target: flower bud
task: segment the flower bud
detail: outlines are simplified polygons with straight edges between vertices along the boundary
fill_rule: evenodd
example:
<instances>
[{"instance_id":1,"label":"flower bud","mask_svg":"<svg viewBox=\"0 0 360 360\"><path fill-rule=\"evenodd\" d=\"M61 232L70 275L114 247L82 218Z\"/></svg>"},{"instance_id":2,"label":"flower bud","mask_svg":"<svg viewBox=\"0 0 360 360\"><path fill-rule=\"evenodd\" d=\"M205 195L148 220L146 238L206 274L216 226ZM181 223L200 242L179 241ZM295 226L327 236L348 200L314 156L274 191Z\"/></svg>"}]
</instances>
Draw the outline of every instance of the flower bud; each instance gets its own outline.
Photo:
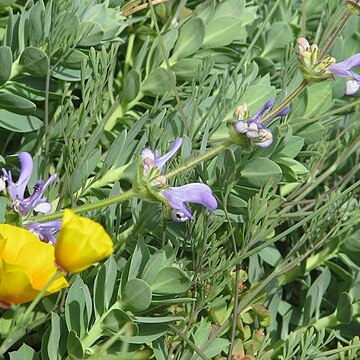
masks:
<instances>
[{"instance_id":1,"label":"flower bud","mask_svg":"<svg viewBox=\"0 0 360 360\"><path fill-rule=\"evenodd\" d=\"M345 3L346 6L349 12L354 15L360 15L360 0L346 0Z\"/></svg>"},{"instance_id":2,"label":"flower bud","mask_svg":"<svg viewBox=\"0 0 360 360\"><path fill-rule=\"evenodd\" d=\"M55 247L55 256L58 267L67 272L77 273L86 269L95 263L109 256L113 251L113 242L102 226L98 223L90 219L77 215L69 209L65 209L59 234Z\"/></svg>"},{"instance_id":3,"label":"flower bud","mask_svg":"<svg viewBox=\"0 0 360 360\"><path fill-rule=\"evenodd\" d=\"M320 60L320 54L318 46L315 44L310 45L308 41L304 38L298 38L297 40L298 50L299 48L298 57L299 67L302 73L305 80L309 82L319 82L327 79L332 76L328 69L331 64L335 63L335 59L328 56Z\"/></svg>"}]
</instances>

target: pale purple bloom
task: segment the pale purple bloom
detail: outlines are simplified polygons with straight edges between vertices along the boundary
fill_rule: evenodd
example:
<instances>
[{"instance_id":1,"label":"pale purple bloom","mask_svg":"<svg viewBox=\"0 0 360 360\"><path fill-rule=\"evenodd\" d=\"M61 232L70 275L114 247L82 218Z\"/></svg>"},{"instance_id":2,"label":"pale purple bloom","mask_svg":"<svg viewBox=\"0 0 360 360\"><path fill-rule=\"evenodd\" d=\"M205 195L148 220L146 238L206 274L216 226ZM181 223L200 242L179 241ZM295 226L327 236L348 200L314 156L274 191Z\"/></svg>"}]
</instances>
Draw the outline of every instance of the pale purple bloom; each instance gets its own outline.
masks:
<instances>
[{"instance_id":1,"label":"pale purple bloom","mask_svg":"<svg viewBox=\"0 0 360 360\"><path fill-rule=\"evenodd\" d=\"M175 139L175 140L167 153L160 157L159 156L158 149L154 151L149 148L144 149L141 153L141 158L143 159L144 169L144 170L147 175L151 169L155 167L161 171L164 167L165 163L174 156L178 149L181 147L183 139L179 137Z\"/></svg>"},{"instance_id":2,"label":"pale purple bloom","mask_svg":"<svg viewBox=\"0 0 360 360\"><path fill-rule=\"evenodd\" d=\"M358 53L341 62L332 64L330 65L329 70L332 73L340 77L351 78L351 80L349 79L346 86L345 92L347 95L351 95L355 93L359 90L360 86L360 75L351 69L354 67L360 66L360 53Z\"/></svg>"},{"instance_id":3,"label":"pale purple bloom","mask_svg":"<svg viewBox=\"0 0 360 360\"><path fill-rule=\"evenodd\" d=\"M290 111L290 107L286 106L282 109L276 114L272 116L264 122L261 123L261 119L266 115L273 106L275 101L274 99L269 99L260 109L255 115L247 120L239 119L234 123L234 127L237 132L241 134L246 134L247 137L256 145L263 148L269 147L273 141L273 136L271 132L267 127L267 124L271 122L274 118L287 115Z\"/></svg>"},{"instance_id":4,"label":"pale purple bloom","mask_svg":"<svg viewBox=\"0 0 360 360\"><path fill-rule=\"evenodd\" d=\"M48 186L54 182L57 178L56 174L51 176L47 181L39 180L35 184L33 192L29 197L25 198L25 192L33 170L33 161L31 155L26 152L22 152L18 155L20 162L20 174L17 182L13 182L11 171L7 171L3 168L3 178L7 183L7 190L11 199L13 202L13 207L15 211L21 213L22 216L27 216L29 212L33 210L37 212L48 213L51 211L51 205L43 196Z\"/></svg>"},{"instance_id":5,"label":"pale purple bloom","mask_svg":"<svg viewBox=\"0 0 360 360\"><path fill-rule=\"evenodd\" d=\"M211 210L215 210L217 207L217 202L211 190L207 185L199 183L192 183L183 186L177 187L170 187L160 193L167 199L167 200L172 209L172 216L173 220L183 222L189 220L193 220L193 216L191 211L186 204L187 202L200 204L206 207Z\"/></svg>"},{"instance_id":6,"label":"pale purple bloom","mask_svg":"<svg viewBox=\"0 0 360 360\"><path fill-rule=\"evenodd\" d=\"M25 224L24 227L38 236L41 241L53 244L54 245L56 241L56 237L55 236L60 229L62 220L61 219L42 223L31 222Z\"/></svg>"}]
</instances>

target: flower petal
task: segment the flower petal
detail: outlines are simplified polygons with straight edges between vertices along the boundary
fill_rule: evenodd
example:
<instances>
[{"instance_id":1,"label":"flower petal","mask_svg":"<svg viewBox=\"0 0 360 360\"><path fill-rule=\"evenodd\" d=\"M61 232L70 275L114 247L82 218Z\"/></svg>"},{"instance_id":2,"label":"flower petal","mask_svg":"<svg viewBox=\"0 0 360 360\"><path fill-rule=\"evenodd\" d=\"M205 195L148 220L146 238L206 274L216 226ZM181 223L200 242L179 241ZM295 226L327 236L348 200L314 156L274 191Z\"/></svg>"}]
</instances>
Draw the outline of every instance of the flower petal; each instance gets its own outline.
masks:
<instances>
[{"instance_id":1,"label":"flower petal","mask_svg":"<svg viewBox=\"0 0 360 360\"><path fill-rule=\"evenodd\" d=\"M265 103L253 117L249 119L249 121L257 123L270 108L274 105L275 101L275 99L271 98Z\"/></svg>"},{"instance_id":2,"label":"flower petal","mask_svg":"<svg viewBox=\"0 0 360 360\"><path fill-rule=\"evenodd\" d=\"M57 264L66 271L74 273L82 271L89 267L94 263L99 261L109 256L113 251L113 242L102 226L93 220L83 217L77 215L69 209L65 209L63 217L62 224L55 246L55 255Z\"/></svg>"},{"instance_id":3,"label":"flower petal","mask_svg":"<svg viewBox=\"0 0 360 360\"><path fill-rule=\"evenodd\" d=\"M180 147L181 147L183 140L181 137L177 137L171 146L168 152L161 157L159 158L155 158L154 166L155 166L160 170L162 170L166 162L173 157Z\"/></svg>"},{"instance_id":4,"label":"flower petal","mask_svg":"<svg viewBox=\"0 0 360 360\"><path fill-rule=\"evenodd\" d=\"M247 132L248 128L248 123L245 121L239 120L234 123L234 127L237 132L241 134L245 134Z\"/></svg>"},{"instance_id":5,"label":"flower petal","mask_svg":"<svg viewBox=\"0 0 360 360\"><path fill-rule=\"evenodd\" d=\"M169 204L173 210L173 219L179 221L184 221L192 219L192 214L189 208L184 204L188 202L200 204L206 207L211 210L215 210L217 207L217 202L211 190L207 185L198 183L193 183L178 187L170 187L162 192L162 194L167 200Z\"/></svg>"},{"instance_id":6,"label":"flower petal","mask_svg":"<svg viewBox=\"0 0 360 360\"><path fill-rule=\"evenodd\" d=\"M345 93L347 95L352 95L356 93L359 89L360 87L360 83L355 80L348 80L346 84Z\"/></svg>"}]
</instances>

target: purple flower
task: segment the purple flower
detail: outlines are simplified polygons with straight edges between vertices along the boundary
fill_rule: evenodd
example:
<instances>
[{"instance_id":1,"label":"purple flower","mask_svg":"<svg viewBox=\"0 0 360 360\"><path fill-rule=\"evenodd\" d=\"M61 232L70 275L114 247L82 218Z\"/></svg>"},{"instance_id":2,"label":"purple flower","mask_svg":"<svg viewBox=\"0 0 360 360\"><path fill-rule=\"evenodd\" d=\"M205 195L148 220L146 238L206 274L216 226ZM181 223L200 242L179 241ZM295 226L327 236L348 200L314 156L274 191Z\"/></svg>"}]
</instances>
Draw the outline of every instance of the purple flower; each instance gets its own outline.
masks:
<instances>
[{"instance_id":1,"label":"purple flower","mask_svg":"<svg viewBox=\"0 0 360 360\"><path fill-rule=\"evenodd\" d=\"M33 193L29 197L25 198L25 192L33 170L33 161L31 155L26 152L22 152L18 155L20 162L20 174L17 182L13 182L11 171L7 171L3 168L3 178L7 183L7 190L13 202L13 207L15 211L21 213L22 216L27 216L29 212L33 210L37 212L45 213L45 214L50 212L52 207L43 196L48 186L54 182L57 178L56 174L51 176L47 181L39 180L35 184Z\"/></svg>"},{"instance_id":2,"label":"purple flower","mask_svg":"<svg viewBox=\"0 0 360 360\"><path fill-rule=\"evenodd\" d=\"M163 170L165 163L173 157L182 144L183 138L179 137L175 139L168 152L161 157L159 157L158 150L153 151L149 148L144 149L141 153L141 156L143 160L145 174L148 174L152 168L156 167L159 171Z\"/></svg>"},{"instance_id":3,"label":"purple flower","mask_svg":"<svg viewBox=\"0 0 360 360\"><path fill-rule=\"evenodd\" d=\"M193 216L191 211L185 203L195 203L200 204L206 207L211 210L215 210L217 207L217 202L211 190L207 185L199 183L193 183L178 187L170 187L160 193L165 197L172 209L172 216L173 220L183 222L189 220L193 220Z\"/></svg>"},{"instance_id":4,"label":"purple flower","mask_svg":"<svg viewBox=\"0 0 360 360\"><path fill-rule=\"evenodd\" d=\"M237 132L241 134L246 134L247 137L256 145L263 148L269 147L273 141L273 136L271 132L267 127L267 124L271 122L274 118L287 115L290 111L290 107L286 106L282 109L276 114L272 116L264 122L261 122L261 120L269 111L273 107L275 100L270 98L260 109L255 115L247 120L241 119L242 115L245 113L241 111L238 112L239 116L239 120L234 123L234 127ZM247 109L247 107L245 106L242 108Z\"/></svg>"},{"instance_id":5,"label":"purple flower","mask_svg":"<svg viewBox=\"0 0 360 360\"><path fill-rule=\"evenodd\" d=\"M359 90L360 86L360 75L351 69L354 67L360 66L360 53L358 53L341 62L330 65L329 70L332 73L340 77L351 78L351 80L349 79L346 86L345 92L347 95L351 95L355 93Z\"/></svg>"},{"instance_id":6,"label":"purple flower","mask_svg":"<svg viewBox=\"0 0 360 360\"><path fill-rule=\"evenodd\" d=\"M56 234L60 229L62 220L61 219L42 223L31 222L25 224L24 227L38 236L41 241L46 242L53 244L55 244L56 240L55 236Z\"/></svg>"}]
</instances>

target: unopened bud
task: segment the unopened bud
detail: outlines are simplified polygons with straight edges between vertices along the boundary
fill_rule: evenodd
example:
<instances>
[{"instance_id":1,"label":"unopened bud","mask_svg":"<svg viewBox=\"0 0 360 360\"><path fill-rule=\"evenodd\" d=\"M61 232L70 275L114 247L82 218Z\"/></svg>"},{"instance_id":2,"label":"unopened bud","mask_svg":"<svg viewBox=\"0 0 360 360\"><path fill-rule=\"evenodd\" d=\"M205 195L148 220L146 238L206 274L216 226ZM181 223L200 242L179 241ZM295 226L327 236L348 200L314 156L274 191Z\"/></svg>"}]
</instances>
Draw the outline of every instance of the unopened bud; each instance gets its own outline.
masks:
<instances>
[{"instance_id":1,"label":"unopened bud","mask_svg":"<svg viewBox=\"0 0 360 360\"><path fill-rule=\"evenodd\" d=\"M354 15L360 15L360 0L346 0L345 3L346 6L349 12Z\"/></svg>"},{"instance_id":2,"label":"unopened bud","mask_svg":"<svg viewBox=\"0 0 360 360\"><path fill-rule=\"evenodd\" d=\"M246 118L248 113L248 107L246 103L243 104L238 106L236 109L234 114L236 118L236 120L242 120Z\"/></svg>"}]
</instances>

